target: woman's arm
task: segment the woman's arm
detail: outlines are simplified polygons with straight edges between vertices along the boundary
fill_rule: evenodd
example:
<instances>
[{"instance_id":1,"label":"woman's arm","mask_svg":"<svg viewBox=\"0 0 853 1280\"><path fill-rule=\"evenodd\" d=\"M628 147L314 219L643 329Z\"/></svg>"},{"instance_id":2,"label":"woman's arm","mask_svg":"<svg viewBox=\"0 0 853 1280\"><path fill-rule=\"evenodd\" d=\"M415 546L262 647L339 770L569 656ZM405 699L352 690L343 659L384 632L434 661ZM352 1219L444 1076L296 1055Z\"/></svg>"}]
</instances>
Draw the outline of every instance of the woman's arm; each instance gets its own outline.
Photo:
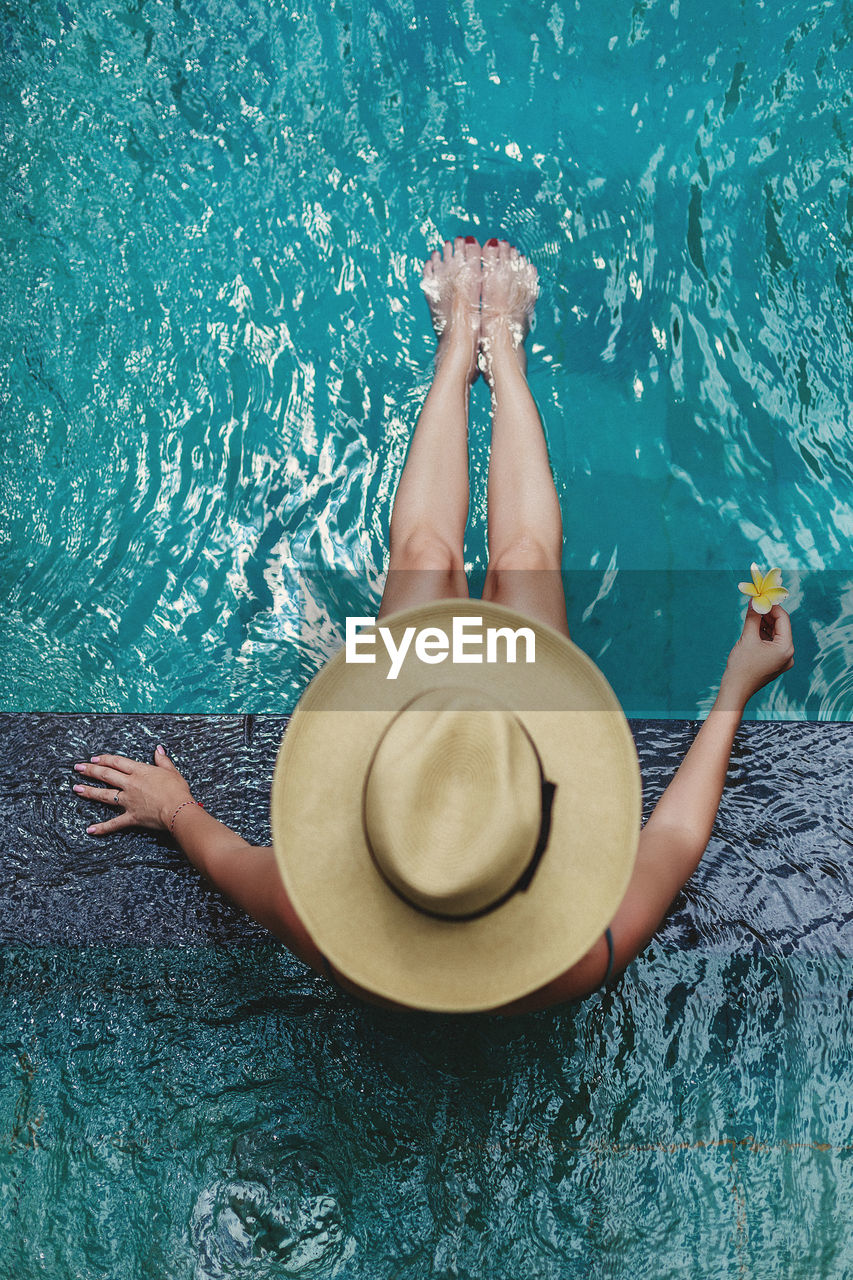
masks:
<instances>
[{"instance_id":1,"label":"woman's arm","mask_svg":"<svg viewBox=\"0 0 853 1280\"><path fill-rule=\"evenodd\" d=\"M124 808L117 816L88 828L89 833L100 835L138 826L170 833L190 862L227 896L282 941L306 963L323 972L322 959L289 900L276 865L273 848L253 846L194 802L188 784L159 745L153 766L118 755L96 755L90 762L74 765L77 771L107 784L106 788L78 784L74 789L82 796Z\"/></svg>"},{"instance_id":2,"label":"woman's arm","mask_svg":"<svg viewBox=\"0 0 853 1280\"><path fill-rule=\"evenodd\" d=\"M730 654L715 703L675 775L640 834L637 857L628 889L610 926L613 942L613 972L623 969L650 941L676 896L698 866L710 837L724 786L731 749L746 703L754 693L793 665L793 648L789 616L778 606L762 617L749 606L741 636ZM505 1014L533 1011L561 1001L580 999L598 988L603 980L610 954L603 935L583 958L557 979L529 996L495 1011Z\"/></svg>"},{"instance_id":3,"label":"woman's arm","mask_svg":"<svg viewBox=\"0 0 853 1280\"><path fill-rule=\"evenodd\" d=\"M726 777L732 745L746 705L754 693L793 665L794 657L790 619L779 605L766 615L756 614L750 603L741 636L731 652L715 703L676 773L657 804L640 835L637 858L628 889L611 925L614 947L614 970L624 968L647 944L665 916L674 898L697 868L711 835Z\"/></svg>"}]
</instances>

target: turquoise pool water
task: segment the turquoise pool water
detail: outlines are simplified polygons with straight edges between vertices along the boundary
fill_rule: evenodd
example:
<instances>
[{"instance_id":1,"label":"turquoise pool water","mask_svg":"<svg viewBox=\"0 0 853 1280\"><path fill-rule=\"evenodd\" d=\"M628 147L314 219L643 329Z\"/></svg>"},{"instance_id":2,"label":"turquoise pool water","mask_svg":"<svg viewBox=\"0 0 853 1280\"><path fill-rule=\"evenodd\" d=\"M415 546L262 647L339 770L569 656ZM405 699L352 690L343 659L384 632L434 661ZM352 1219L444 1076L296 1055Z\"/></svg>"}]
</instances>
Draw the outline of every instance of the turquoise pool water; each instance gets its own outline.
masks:
<instances>
[{"instance_id":1,"label":"turquoise pool water","mask_svg":"<svg viewBox=\"0 0 853 1280\"><path fill-rule=\"evenodd\" d=\"M0 353L4 431L0 517L4 614L2 705L8 709L287 711L335 641L344 615L374 609L381 589L390 506L412 424L428 383L433 341L417 280L420 260L444 235L506 233L532 256L544 282L530 364L565 513L565 557L573 633L604 667L632 715L690 715L705 706L741 613L736 586L753 559L801 571L794 597L798 667L754 705L756 716L842 718L853 715L850 392L853 172L849 119L853 88L853 25L845 5L795 0L765 6L703 0L510 3L267 4L257 0L37 0L4 8ZM475 525L467 553L482 571L487 405L478 394L471 434ZM630 574L653 575L636 591Z\"/></svg>"},{"instance_id":2,"label":"turquoise pool water","mask_svg":"<svg viewBox=\"0 0 853 1280\"><path fill-rule=\"evenodd\" d=\"M223 1280L336 1276L351 1280L586 1280L590 1277L647 1280L839 1278L853 1270L851 1144L847 1099L851 1065L850 965L845 961L649 954L611 995L570 1010L518 1019L395 1017L360 1008L271 948L247 945L232 953L210 949L7 950L2 971L0 1216L15 1229L4 1241L3 1277L93 1280Z\"/></svg>"}]
</instances>

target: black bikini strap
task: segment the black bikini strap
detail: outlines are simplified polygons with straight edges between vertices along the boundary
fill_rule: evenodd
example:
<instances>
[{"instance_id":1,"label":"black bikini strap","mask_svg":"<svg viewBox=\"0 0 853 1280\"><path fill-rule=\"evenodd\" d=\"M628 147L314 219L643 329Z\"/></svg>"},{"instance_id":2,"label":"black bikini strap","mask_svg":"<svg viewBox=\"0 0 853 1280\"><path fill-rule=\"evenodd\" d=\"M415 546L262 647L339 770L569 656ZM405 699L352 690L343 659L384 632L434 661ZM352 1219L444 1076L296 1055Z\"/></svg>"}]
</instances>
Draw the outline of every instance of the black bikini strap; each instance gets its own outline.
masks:
<instances>
[{"instance_id":1,"label":"black bikini strap","mask_svg":"<svg viewBox=\"0 0 853 1280\"><path fill-rule=\"evenodd\" d=\"M614 958L614 950L612 934L609 927L605 929L605 936L608 948L608 965L602 985L607 985L610 979L612 973Z\"/></svg>"}]
</instances>

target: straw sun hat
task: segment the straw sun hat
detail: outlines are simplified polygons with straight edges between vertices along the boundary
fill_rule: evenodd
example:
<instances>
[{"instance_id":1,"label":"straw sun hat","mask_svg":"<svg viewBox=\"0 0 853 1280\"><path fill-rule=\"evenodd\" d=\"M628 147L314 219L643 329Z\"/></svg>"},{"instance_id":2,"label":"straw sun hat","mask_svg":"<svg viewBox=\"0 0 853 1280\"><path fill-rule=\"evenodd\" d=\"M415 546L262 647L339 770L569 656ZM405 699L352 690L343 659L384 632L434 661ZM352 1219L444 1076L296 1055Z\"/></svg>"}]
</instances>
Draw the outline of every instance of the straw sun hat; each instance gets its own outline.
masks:
<instances>
[{"instance_id":1,"label":"straw sun hat","mask_svg":"<svg viewBox=\"0 0 853 1280\"><path fill-rule=\"evenodd\" d=\"M455 618L468 627L526 629L535 637L534 651L519 642L513 663L509 646L498 640L489 661L419 659L412 645L393 680L387 647L374 632L373 661L349 662L343 649L314 677L291 718L279 751L272 785L271 820L276 858L288 895L319 950L352 982L382 997L416 1008L449 1012L486 1010L522 997L561 974L588 951L612 919L626 889L636 853L641 811L640 770L629 726L612 690L594 663L568 639L551 628L497 604L452 598L409 609L380 620L397 648L410 628L451 635ZM489 653L468 644L465 653Z\"/></svg>"}]
</instances>

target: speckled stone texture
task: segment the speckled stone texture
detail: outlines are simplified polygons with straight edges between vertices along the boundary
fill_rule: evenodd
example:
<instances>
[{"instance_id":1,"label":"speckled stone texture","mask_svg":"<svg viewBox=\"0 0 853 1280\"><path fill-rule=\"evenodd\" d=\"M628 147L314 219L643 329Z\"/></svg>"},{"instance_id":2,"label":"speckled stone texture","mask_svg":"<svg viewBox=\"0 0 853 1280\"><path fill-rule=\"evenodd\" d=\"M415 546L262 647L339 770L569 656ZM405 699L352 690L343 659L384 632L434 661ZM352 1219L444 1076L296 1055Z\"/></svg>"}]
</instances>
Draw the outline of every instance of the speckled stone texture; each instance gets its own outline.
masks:
<instances>
[{"instance_id":1,"label":"speckled stone texture","mask_svg":"<svg viewBox=\"0 0 853 1280\"><path fill-rule=\"evenodd\" d=\"M253 843L269 843L269 786L286 716L7 714L0 716L0 889L0 942L37 946L102 944L155 945L238 944L269 936L206 884L168 839L142 830L105 837L88 836L85 829L104 809L73 794L74 762L105 750L151 761L156 743L161 740L207 809ZM668 949L785 954L853 955L853 724L754 722L744 724L738 735L715 831L699 869L676 900L653 945ZM642 765L646 816L667 784L699 726L691 721L635 721L632 725Z\"/></svg>"}]
</instances>

